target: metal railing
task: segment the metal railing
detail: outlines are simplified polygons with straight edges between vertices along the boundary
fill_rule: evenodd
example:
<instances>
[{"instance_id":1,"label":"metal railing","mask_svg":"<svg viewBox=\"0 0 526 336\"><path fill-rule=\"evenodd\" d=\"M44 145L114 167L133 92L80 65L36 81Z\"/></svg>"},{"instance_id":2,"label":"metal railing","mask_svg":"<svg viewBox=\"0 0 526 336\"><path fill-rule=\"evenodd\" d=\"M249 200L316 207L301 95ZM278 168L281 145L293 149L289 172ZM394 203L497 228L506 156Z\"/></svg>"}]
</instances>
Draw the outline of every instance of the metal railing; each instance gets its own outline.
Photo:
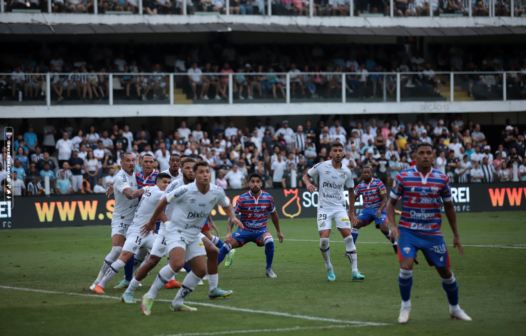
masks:
<instances>
[{"instance_id":1,"label":"metal railing","mask_svg":"<svg viewBox=\"0 0 526 336\"><path fill-rule=\"evenodd\" d=\"M432 77L424 72L376 72L370 71L366 73L358 72L286 72L246 73L242 72L230 73L204 73L197 75L182 73L94 73L57 73L27 74L0 73L0 81L6 82L5 88L1 93L0 104L5 105L47 105L66 104L70 101L78 105L91 103L112 105L117 104L129 105L154 103L174 105L192 103L219 103L226 104L272 102L289 104L293 103L330 102L350 103L357 102L416 102L441 101L448 102L478 100L504 101L525 99L526 87L522 86L522 73L518 71L484 72L435 72ZM42 81L31 80L34 75L41 76Z\"/></svg>"},{"instance_id":2,"label":"metal railing","mask_svg":"<svg viewBox=\"0 0 526 336\"><path fill-rule=\"evenodd\" d=\"M498 16L525 17L526 0L510 0L506 2L499 0L485 0L474 5L471 0L457 0L455 6L446 1L430 0L419 2L422 6L416 8L416 2L411 0L406 3L397 5L396 0L389 0L389 14L385 9L373 7L369 2L364 7L361 2L358 6L352 0L339 8L333 8L327 0L318 1L310 0L308 6L300 8L283 6L281 1L263 0L253 1L249 9L240 10L240 6L231 7L229 0L223 1L223 6L212 11L208 11L199 1L184 0L180 2L176 0L168 0L171 4L170 8L156 5L157 1L138 0L134 3L127 1L127 5L105 11L104 7L110 8L104 5L117 1L90 0L86 5L81 7L65 6L63 2L59 4L52 0L47 0L38 6L30 3L15 2L13 7L9 6L7 0L0 0L0 12L39 13L56 13L60 11L91 14L142 15L172 14L177 15L251 15L246 13L251 11L260 15L303 16L309 17L324 16L347 16L352 17L356 16L373 17L380 16L401 17L432 16L459 17L486 16L493 17ZM190 5L191 12L187 11ZM103 4L103 8L98 7Z\"/></svg>"}]
</instances>

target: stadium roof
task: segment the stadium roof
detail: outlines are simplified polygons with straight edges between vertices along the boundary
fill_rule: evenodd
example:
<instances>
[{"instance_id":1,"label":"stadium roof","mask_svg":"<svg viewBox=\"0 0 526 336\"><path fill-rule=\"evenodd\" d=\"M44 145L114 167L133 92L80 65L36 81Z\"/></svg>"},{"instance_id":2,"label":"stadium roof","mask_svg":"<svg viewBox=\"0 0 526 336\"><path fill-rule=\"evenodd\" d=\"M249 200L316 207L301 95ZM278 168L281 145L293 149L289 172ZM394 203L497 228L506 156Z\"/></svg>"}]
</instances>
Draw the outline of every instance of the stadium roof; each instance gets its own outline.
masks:
<instances>
[{"instance_id":1,"label":"stadium roof","mask_svg":"<svg viewBox=\"0 0 526 336\"><path fill-rule=\"evenodd\" d=\"M192 33L215 32L242 32L308 34L367 36L455 36L520 35L526 34L526 27L508 26L471 28L467 27L432 28L412 27L339 27L315 26L300 26L269 24L205 23L191 24L159 24L155 25L133 24L112 25L98 24L57 24L51 25L28 23L0 23L0 34L26 35L33 34L79 35L88 34L138 34L161 33Z\"/></svg>"}]
</instances>

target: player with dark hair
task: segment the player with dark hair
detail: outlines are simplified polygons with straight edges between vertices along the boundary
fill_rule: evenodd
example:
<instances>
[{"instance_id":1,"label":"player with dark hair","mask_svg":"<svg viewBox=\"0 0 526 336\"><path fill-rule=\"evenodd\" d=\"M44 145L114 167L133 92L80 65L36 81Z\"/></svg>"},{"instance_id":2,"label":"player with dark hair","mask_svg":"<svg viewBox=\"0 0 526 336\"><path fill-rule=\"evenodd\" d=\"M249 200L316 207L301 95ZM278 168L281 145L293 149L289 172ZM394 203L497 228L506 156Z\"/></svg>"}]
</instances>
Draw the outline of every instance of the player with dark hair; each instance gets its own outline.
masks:
<instances>
[{"instance_id":1,"label":"player with dark hair","mask_svg":"<svg viewBox=\"0 0 526 336\"><path fill-rule=\"evenodd\" d=\"M166 173L170 175L171 179L172 182L176 180L177 179L182 179L182 175L180 170L181 164L182 159L179 154L175 153L174 153L170 155L169 162L169 169L161 172Z\"/></svg>"},{"instance_id":2,"label":"player with dark hair","mask_svg":"<svg viewBox=\"0 0 526 336\"><path fill-rule=\"evenodd\" d=\"M156 176L155 186L148 189L142 196L138 206L132 223L127 230L126 240L118 260L111 264L100 282L95 287L92 291L98 294L104 294L104 287L125 265L135 254L137 262L142 262L148 253L148 249L152 249L155 237L151 232L147 235L143 237L140 233L140 229L145 222L150 219L159 201L164 195L164 191L170 182L170 175L162 173ZM166 216L161 214L161 219L165 222L167 221Z\"/></svg>"},{"instance_id":3,"label":"player with dark hair","mask_svg":"<svg viewBox=\"0 0 526 336\"><path fill-rule=\"evenodd\" d=\"M142 227L141 233L146 234L155 229L155 221L168 205L173 205L173 211L169 225L166 226L165 233L166 244L169 255L170 264L162 268L147 294L143 295L141 309L145 315L150 315L153 302L157 294L177 271L182 268L186 260L193 269L185 278L175 298L170 306L171 311L194 311L198 309L184 305L184 301L191 293L207 272L205 243L214 246L207 240L202 240L203 236L200 232L208 215L216 205L222 205L229 219L242 229L243 225L235 216L234 211L227 198L223 189L210 183L210 167L206 161L195 163L193 170L195 177L195 182L175 189L160 200L149 222ZM208 293L211 298L231 295L232 291L226 292L218 288L212 293ZM209 269L209 282L217 285L218 279L217 268L214 275Z\"/></svg>"},{"instance_id":4,"label":"player with dark hair","mask_svg":"<svg viewBox=\"0 0 526 336\"><path fill-rule=\"evenodd\" d=\"M398 253L400 264L399 285L402 302L398 323L407 323L410 317L411 307L410 297L412 282L412 274L413 262L417 255L418 250L422 251L430 266L435 266L442 280L442 285L448 297L450 314L452 318L469 321L472 319L458 306L458 288L456 280L450 268L450 261L447 249L441 230L442 221L440 201L441 198L444 205L445 212L454 235L452 247L457 248L462 256L463 250L461 245L457 228L456 216L452 199L450 180L448 176L432 168L433 156L433 147L427 143L420 143L415 147L417 165L402 171L395 177L395 185L391 191L387 212L391 225L392 238L398 239ZM400 197L402 198L403 208L398 228L395 219L395 207Z\"/></svg>"},{"instance_id":5,"label":"player with dark hair","mask_svg":"<svg viewBox=\"0 0 526 336\"><path fill-rule=\"evenodd\" d=\"M319 176L319 199L317 213L317 221L320 238L320 250L325 261L326 268L329 281L335 281L335 276L332 265L330 261L330 253L329 238L332 227L332 221L334 220L337 228L340 232L344 240L346 247L346 255L350 262L352 269L352 280L364 280L364 276L358 271L356 249L353 238L351 234L351 223L356 224L357 220L354 214L354 185L352 173L349 169L342 164L344 149L340 142L332 144L330 152L331 160L319 163L310 169L302 178L309 192L314 193L317 189L310 181L311 177ZM346 210L346 200L344 194L344 188L348 188L348 194L349 210L347 214Z\"/></svg>"},{"instance_id":6,"label":"player with dark hair","mask_svg":"<svg viewBox=\"0 0 526 336\"><path fill-rule=\"evenodd\" d=\"M353 226L351 233L356 244L360 228L368 225L374 220L376 228L381 230L385 237L390 240L393 245L395 253L397 253L397 244L396 240L391 238L391 233L388 228L387 214L385 210L387 202L386 188L382 181L373 177L372 167L366 166L362 172L363 181L358 184L355 189L355 195L357 200L361 195L363 199L363 209L357 219L357 224Z\"/></svg>"},{"instance_id":7,"label":"player with dark hair","mask_svg":"<svg viewBox=\"0 0 526 336\"><path fill-rule=\"evenodd\" d=\"M278 213L275 208L274 201L271 195L266 192L261 190L262 186L262 178L258 173L249 174L249 191L239 196L234 207L235 212L244 226L244 228L240 228L232 235L232 228L234 223L229 220L228 225L228 232L225 239L225 243L219 252L218 262L221 263L232 249L244 246L248 242L252 242L259 246L265 246L266 262L266 275L271 278L278 278L272 269L272 265L274 253L274 247L273 238L267 227L267 217L270 212L272 221L276 229L279 242L283 243L283 235L280 230Z\"/></svg>"}]
</instances>

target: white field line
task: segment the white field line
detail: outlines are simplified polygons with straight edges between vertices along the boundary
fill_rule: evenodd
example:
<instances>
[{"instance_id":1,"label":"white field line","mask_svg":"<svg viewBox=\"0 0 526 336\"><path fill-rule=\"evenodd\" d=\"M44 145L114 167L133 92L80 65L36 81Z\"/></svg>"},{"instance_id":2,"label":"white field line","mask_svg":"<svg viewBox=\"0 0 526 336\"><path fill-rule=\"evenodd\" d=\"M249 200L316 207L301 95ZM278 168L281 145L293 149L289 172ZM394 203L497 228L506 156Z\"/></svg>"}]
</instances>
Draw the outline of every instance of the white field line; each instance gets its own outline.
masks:
<instances>
[{"instance_id":1,"label":"white field line","mask_svg":"<svg viewBox=\"0 0 526 336\"><path fill-rule=\"evenodd\" d=\"M241 330L226 331L214 332L192 333L173 334L165 335L161 336L197 336L220 335L238 334L249 333L258 333L271 332L292 331L307 330L324 329L345 328L358 327L361 325L331 325L327 326L303 327L296 326L298 327L285 328L267 329Z\"/></svg>"},{"instance_id":2,"label":"white field line","mask_svg":"<svg viewBox=\"0 0 526 336\"><path fill-rule=\"evenodd\" d=\"M70 240L48 241L29 241L23 242L5 243L1 243L0 246L7 245L30 244L55 243L64 243L77 242L92 241L96 241L109 240L105 238L104 239L100 238L98 239L88 239ZM510 246L506 245L464 245L463 243L462 247L470 247L493 248L516 249L526 249L526 244L514 244ZM284 239L284 241L307 242L319 242L319 240L290 239ZM391 244L388 242L360 242L356 244ZM345 243L342 241L330 241L330 243ZM448 246L453 246L452 244L448 244Z\"/></svg>"},{"instance_id":3,"label":"white field line","mask_svg":"<svg viewBox=\"0 0 526 336\"><path fill-rule=\"evenodd\" d=\"M386 326L391 324L383 323L356 321L348 321L302 315L298 315L286 313L270 311L256 310L224 306L213 304L187 301L188 304L211 307L216 308L251 313L272 315L316 321L330 322L366 326ZM115 299L119 300L122 298L108 295L88 294L76 293L52 291L36 289L24 288L0 285L0 288L7 289L40 293L64 295L78 296L100 298ZM167 300L159 299L155 301L168 302L172 302L172 300Z\"/></svg>"},{"instance_id":4,"label":"white field line","mask_svg":"<svg viewBox=\"0 0 526 336\"><path fill-rule=\"evenodd\" d=\"M493 248L515 249L526 249L526 248L525 244L515 244L511 246L503 245L466 245L462 244L463 247L472 247ZM319 240L312 240L290 239L283 239L286 241L308 242L315 242L319 243ZM356 244L391 244L388 242L360 242ZM342 241L330 241L330 243L345 243ZM448 246L453 246L452 244L448 244Z\"/></svg>"}]
</instances>

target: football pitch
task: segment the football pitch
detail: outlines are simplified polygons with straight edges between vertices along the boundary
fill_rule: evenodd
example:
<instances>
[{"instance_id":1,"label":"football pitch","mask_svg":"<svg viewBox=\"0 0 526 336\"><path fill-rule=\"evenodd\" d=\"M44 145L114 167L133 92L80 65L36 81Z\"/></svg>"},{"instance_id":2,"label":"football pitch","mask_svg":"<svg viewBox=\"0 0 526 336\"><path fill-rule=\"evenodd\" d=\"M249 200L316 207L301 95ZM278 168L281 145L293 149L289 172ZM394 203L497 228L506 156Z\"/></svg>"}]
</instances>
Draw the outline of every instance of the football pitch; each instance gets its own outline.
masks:
<instances>
[{"instance_id":1,"label":"football pitch","mask_svg":"<svg viewBox=\"0 0 526 336\"><path fill-rule=\"evenodd\" d=\"M197 287L187 300L188 305L198 308L197 312L174 313L167 309L177 290L161 290L149 316L142 315L139 304L123 304L119 299L124 290L112 288L123 278L123 270L106 287L104 296L92 294L88 288L97 276L103 259L111 248L110 226L16 230L0 231L0 330L2 335L188 335L268 334L279 335L347 335L351 333L380 335L526 335L526 212L463 213L458 215L459 231L465 254L462 258L451 246L452 235L444 215L443 229L451 260L452 268L459 285L460 305L474 320L470 322L450 320L447 299L436 270L428 266L420 252L420 265L414 265L411 319L407 325L398 325L397 320L401 301L398 286L399 263L390 244L381 233L372 226L361 229L357 245L359 271L367 278L362 282L351 282L351 269L340 234L334 229L331 235L331 259L337 279L329 284L319 248L319 240L315 219L280 219L285 241L279 245L273 225L269 223L276 247L273 268L279 278L271 280L265 276L265 250L250 244L237 250L234 262L230 268L219 267L219 288L234 290L230 298L211 300L207 297L208 283ZM164 258L136 291L135 298L140 299L148 290L158 272L167 262ZM226 234L226 222L217 222L222 237ZM175 278L181 282L187 273L179 273Z\"/></svg>"}]
</instances>

